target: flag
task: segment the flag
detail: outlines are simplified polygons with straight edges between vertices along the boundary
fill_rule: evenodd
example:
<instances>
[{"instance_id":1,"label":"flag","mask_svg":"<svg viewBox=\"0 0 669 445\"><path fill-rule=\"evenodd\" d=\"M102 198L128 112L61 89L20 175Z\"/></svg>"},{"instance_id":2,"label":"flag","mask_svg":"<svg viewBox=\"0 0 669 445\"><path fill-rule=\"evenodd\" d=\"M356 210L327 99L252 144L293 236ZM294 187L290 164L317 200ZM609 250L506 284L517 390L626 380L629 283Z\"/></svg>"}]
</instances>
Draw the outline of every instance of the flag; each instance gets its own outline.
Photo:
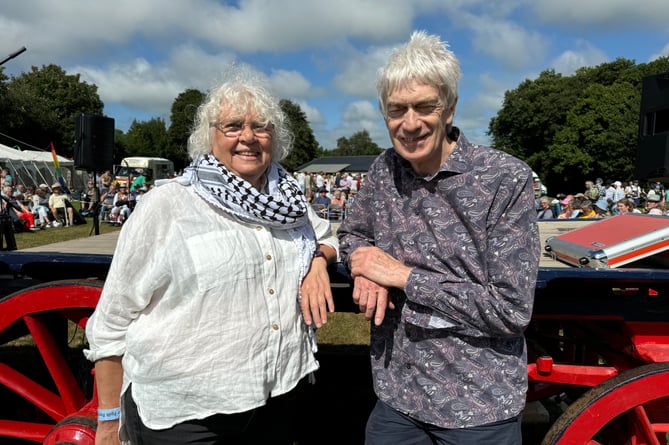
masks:
<instances>
[{"instance_id":1,"label":"flag","mask_svg":"<svg viewBox=\"0 0 669 445\"><path fill-rule=\"evenodd\" d=\"M50 146L52 155L57 179L63 188L65 188L65 181L62 175L62 172L59 163L54 144L51 141Z\"/></svg>"}]
</instances>

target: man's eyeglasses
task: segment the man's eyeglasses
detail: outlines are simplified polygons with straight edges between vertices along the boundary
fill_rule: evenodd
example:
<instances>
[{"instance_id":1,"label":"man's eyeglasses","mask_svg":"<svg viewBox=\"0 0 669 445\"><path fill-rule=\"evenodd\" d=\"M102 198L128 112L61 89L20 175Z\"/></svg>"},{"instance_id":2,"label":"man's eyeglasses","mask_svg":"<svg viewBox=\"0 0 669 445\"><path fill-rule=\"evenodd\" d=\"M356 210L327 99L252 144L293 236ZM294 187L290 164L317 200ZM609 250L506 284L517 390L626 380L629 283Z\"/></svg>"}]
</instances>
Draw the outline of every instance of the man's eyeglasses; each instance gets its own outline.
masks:
<instances>
[{"instance_id":1,"label":"man's eyeglasses","mask_svg":"<svg viewBox=\"0 0 669 445\"><path fill-rule=\"evenodd\" d=\"M439 101L431 101L429 102L413 104L393 103L388 104L386 112L387 117L393 119L397 119L401 118L411 109L420 116L427 116L433 113L439 113L442 111L443 107Z\"/></svg>"},{"instance_id":2,"label":"man's eyeglasses","mask_svg":"<svg viewBox=\"0 0 669 445\"><path fill-rule=\"evenodd\" d=\"M214 127L223 133L226 137L235 138L240 137L245 127L248 126L257 138L267 138L271 136L273 128L272 124L263 124L255 122L250 123L238 122L226 122L219 121L215 122L211 122L209 127Z\"/></svg>"}]
</instances>

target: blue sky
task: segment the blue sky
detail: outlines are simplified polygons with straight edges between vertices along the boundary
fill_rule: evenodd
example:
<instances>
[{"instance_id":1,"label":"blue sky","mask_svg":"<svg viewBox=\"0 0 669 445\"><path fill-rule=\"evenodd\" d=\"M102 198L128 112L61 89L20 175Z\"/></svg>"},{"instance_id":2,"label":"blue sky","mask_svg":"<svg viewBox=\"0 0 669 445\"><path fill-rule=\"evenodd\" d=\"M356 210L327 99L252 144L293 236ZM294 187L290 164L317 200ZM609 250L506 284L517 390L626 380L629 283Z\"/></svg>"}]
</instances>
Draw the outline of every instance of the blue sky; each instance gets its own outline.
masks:
<instances>
[{"instance_id":1,"label":"blue sky","mask_svg":"<svg viewBox=\"0 0 669 445\"><path fill-rule=\"evenodd\" d=\"M222 1L206 0L125 0L105 1L0 0L0 59L25 46L27 51L4 65L5 74L18 75L34 66L58 64L69 74L80 74L83 81L97 85L106 115L115 118L116 128L126 131L134 119L144 121L158 116L169 124L170 108L177 95L190 87L205 91L216 84L225 68L234 61L249 64L267 76L279 97L297 102L306 113L318 141L327 149L336 147L336 140L366 129L376 143L385 148L391 145L378 111L374 82L376 70L383 64L390 49L406 41L413 30L425 30L446 39L461 62L462 74L455 122L473 142L489 143L485 134L490 119L499 111L505 92L551 68L568 76L581 66L593 66L622 57L644 63L669 54L669 1L665 0L435 0L255 0Z\"/></svg>"}]
</instances>

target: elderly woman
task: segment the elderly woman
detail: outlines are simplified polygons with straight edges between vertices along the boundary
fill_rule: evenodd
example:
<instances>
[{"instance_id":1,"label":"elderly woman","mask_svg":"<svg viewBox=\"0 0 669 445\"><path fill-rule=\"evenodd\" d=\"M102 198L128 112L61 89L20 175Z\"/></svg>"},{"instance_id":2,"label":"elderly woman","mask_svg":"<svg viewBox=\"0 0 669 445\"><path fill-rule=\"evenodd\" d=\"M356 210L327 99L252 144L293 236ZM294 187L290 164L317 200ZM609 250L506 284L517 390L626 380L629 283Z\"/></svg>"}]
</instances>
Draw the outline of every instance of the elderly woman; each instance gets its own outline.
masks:
<instances>
[{"instance_id":1,"label":"elderly woman","mask_svg":"<svg viewBox=\"0 0 669 445\"><path fill-rule=\"evenodd\" d=\"M550 205L550 203L547 197L542 197L540 200L540 209L537 214L537 219L554 219L555 217L553 210Z\"/></svg>"},{"instance_id":2,"label":"elderly woman","mask_svg":"<svg viewBox=\"0 0 669 445\"><path fill-rule=\"evenodd\" d=\"M244 70L234 69L225 82L211 91L199 109L187 149L193 161L182 176L147 192L122 230L100 301L86 328L90 347L85 353L95 364L99 405L96 444L118 443L119 439L146 444L234 443L257 444L291 444L294 440L296 390L317 368L313 330L327 321L326 312L334 310L326 264L336 260L338 247L328 221L316 217L294 179L277 163L288 154L293 139L277 100L269 94L262 83Z\"/></svg>"}]
</instances>

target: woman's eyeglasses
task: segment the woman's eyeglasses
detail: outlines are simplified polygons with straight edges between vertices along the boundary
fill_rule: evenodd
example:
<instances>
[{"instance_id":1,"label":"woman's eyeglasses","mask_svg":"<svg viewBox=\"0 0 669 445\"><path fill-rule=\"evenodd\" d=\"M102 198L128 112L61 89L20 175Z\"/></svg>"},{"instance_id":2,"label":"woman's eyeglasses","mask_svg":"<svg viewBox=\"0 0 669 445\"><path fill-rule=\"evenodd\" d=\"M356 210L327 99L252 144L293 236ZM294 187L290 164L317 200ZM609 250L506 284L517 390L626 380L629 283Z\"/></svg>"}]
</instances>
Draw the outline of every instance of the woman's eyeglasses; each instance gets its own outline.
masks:
<instances>
[{"instance_id":1,"label":"woman's eyeglasses","mask_svg":"<svg viewBox=\"0 0 669 445\"><path fill-rule=\"evenodd\" d=\"M223 133L226 137L235 138L240 137L245 127L248 126L257 138L267 138L271 136L273 128L272 124L263 124L255 122L250 123L238 122L226 122L219 121L215 122L211 122L209 127L214 127Z\"/></svg>"}]
</instances>

